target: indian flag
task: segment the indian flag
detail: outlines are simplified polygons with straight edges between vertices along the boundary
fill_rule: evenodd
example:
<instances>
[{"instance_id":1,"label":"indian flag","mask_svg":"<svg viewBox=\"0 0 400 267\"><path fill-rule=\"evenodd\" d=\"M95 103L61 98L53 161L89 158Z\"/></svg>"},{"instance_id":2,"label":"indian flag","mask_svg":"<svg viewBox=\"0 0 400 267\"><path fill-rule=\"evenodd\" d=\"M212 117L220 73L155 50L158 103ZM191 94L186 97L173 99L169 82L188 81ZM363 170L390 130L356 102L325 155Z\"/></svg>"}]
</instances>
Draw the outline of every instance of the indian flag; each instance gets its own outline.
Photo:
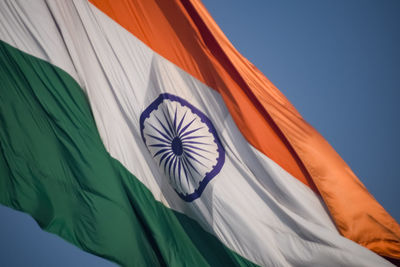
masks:
<instances>
[{"instance_id":1,"label":"indian flag","mask_svg":"<svg viewBox=\"0 0 400 267\"><path fill-rule=\"evenodd\" d=\"M31 1L3 0L0 6L0 203L31 214L44 230L55 233L84 250L127 266L391 266L383 257L396 261L400 259L400 227L372 197L346 164L324 139L303 119L285 97L249 62L232 46L199 0L41 0Z\"/></svg>"}]
</instances>

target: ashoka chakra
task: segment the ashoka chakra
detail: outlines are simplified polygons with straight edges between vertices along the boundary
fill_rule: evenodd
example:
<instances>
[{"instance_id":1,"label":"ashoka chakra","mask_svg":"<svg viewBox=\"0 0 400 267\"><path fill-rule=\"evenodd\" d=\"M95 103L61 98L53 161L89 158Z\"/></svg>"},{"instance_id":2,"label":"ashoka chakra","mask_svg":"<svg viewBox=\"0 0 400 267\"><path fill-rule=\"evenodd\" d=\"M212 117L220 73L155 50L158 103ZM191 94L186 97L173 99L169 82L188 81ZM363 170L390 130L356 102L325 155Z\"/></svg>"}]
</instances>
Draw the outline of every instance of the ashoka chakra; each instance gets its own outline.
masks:
<instances>
[{"instance_id":1,"label":"ashoka chakra","mask_svg":"<svg viewBox=\"0 0 400 267\"><path fill-rule=\"evenodd\" d=\"M214 126L204 113L199 110L185 100L175 95L164 93L152 102L142 113L140 119L141 134L144 142L162 172L169 180L169 182L181 198L186 201L192 201L200 196L211 179L213 179L219 172L224 164L225 152L222 146Z\"/></svg>"}]
</instances>

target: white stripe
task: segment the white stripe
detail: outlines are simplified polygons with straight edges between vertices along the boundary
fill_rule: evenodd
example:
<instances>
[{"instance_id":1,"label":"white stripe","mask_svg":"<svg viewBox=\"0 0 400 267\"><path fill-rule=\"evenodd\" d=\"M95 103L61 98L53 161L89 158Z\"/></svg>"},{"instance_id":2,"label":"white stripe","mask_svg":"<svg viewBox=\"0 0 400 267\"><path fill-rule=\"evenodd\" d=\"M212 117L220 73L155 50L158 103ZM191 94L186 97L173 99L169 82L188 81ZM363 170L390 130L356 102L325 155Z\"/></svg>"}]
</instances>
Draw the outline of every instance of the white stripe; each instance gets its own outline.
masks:
<instances>
[{"instance_id":1,"label":"white stripe","mask_svg":"<svg viewBox=\"0 0 400 267\"><path fill-rule=\"evenodd\" d=\"M157 54L132 35L93 6L82 0L68 1L0 1L0 35L1 39L22 50L57 65L73 76L87 93L101 137L109 153L118 160L150 189L156 199L172 209L182 212L195 219L208 231L214 234L228 247L257 264L268 266L309 266L313 265L324 266L378 266L389 265L386 261L368 250L339 235L319 199L311 190L249 144L239 132L219 94ZM216 128L226 152L225 163L220 172L207 186L200 198L190 202L183 201L174 190L143 142L140 131L139 118L144 109L162 93L169 93L182 97L209 117Z\"/></svg>"}]
</instances>

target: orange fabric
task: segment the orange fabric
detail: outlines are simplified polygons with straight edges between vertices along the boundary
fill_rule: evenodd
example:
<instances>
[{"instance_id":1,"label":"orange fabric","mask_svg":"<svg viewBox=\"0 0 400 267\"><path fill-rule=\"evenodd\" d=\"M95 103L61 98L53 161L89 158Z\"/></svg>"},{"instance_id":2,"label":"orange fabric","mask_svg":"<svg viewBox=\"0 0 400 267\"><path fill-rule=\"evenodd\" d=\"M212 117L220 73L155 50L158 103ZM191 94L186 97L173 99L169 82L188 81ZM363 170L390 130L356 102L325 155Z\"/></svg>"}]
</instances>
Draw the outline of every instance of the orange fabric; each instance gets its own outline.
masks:
<instances>
[{"instance_id":1,"label":"orange fabric","mask_svg":"<svg viewBox=\"0 0 400 267\"><path fill-rule=\"evenodd\" d=\"M195 0L142 0L90 0L90 2L158 53L220 93L237 125L244 136L251 144L281 166L295 177L321 194L340 232L346 237L384 256L400 260L400 227L396 222L370 194L346 164L321 135L308 124L303 119L291 104L267 78L234 48L200 2Z\"/></svg>"}]
</instances>

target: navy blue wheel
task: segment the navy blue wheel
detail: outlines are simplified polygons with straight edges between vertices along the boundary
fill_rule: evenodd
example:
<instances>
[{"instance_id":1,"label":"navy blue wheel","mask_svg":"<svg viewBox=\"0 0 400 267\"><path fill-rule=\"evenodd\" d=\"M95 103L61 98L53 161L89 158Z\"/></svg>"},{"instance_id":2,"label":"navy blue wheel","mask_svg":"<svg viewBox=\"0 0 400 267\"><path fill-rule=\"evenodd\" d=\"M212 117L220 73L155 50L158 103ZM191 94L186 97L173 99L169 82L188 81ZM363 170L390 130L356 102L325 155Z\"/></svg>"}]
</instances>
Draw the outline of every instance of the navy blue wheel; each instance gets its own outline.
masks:
<instances>
[{"instance_id":1,"label":"navy blue wheel","mask_svg":"<svg viewBox=\"0 0 400 267\"><path fill-rule=\"evenodd\" d=\"M171 185L180 197L186 201L192 201L200 196L211 179L213 179L220 171L224 163L225 153L214 126L205 114L180 97L166 93L161 95L148 106L143 112L140 118L141 133L143 140L152 156L159 166L162 173L168 178Z\"/></svg>"}]
</instances>

